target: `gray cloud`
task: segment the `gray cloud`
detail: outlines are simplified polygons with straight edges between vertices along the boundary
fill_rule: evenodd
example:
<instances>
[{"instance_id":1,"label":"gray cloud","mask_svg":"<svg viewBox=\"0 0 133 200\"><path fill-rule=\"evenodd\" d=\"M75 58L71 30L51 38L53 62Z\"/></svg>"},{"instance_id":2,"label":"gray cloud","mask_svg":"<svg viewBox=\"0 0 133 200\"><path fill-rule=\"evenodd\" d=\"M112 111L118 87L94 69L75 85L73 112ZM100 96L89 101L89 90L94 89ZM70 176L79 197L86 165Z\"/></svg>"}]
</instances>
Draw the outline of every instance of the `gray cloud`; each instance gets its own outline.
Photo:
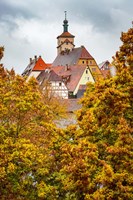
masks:
<instances>
[{"instance_id":1,"label":"gray cloud","mask_svg":"<svg viewBox=\"0 0 133 200\"><path fill-rule=\"evenodd\" d=\"M117 26L117 19L115 20L112 15L112 10L117 12L119 10L129 14L129 16L132 16L133 10L133 1L131 0L107 0L86 0L78 1L78 2L75 0L71 1L64 1L66 2L65 5L71 13L72 17L73 15L72 20L78 21L76 22L79 23L84 23L82 24L92 23L96 31L108 31L112 30L113 32L113 26ZM121 22L121 16L117 16ZM64 5L62 2L62 7L63 9Z\"/></svg>"},{"instance_id":2,"label":"gray cloud","mask_svg":"<svg viewBox=\"0 0 133 200\"><path fill-rule=\"evenodd\" d=\"M133 9L133 1L131 0L99 0L78 0L80 1L74 0L48 0L50 1L37 0L31 1L33 0L19 0L21 1L15 0L3 0L0 4L0 16L1 20L4 20L4 16L8 15L12 17L13 18L17 18L21 16L24 18L29 19L34 18L34 19L38 18L43 19L45 23L49 23L53 21L58 21L60 18L64 10L68 10L69 16L73 22L82 23L92 23L94 27L97 31L110 31L111 28L112 30L112 26L115 26L115 21L112 17L112 9L117 12L117 10L121 10L125 12L129 12L131 16Z\"/></svg>"},{"instance_id":3,"label":"gray cloud","mask_svg":"<svg viewBox=\"0 0 133 200\"><path fill-rule=\"evenodd\" d=\"M0 3L0 17L3 21L4 20L4 16L8 15L9 16L13 18L21 16L21 15L27 18L31 17L32 16L33 16L31 12L30 13L26 11L29 11L25 8L20 6L21 5L16 6L16 5L10 3L10 0L9 3L7 1L3 1L1 2Z\"/></svg>"}]
</instances>

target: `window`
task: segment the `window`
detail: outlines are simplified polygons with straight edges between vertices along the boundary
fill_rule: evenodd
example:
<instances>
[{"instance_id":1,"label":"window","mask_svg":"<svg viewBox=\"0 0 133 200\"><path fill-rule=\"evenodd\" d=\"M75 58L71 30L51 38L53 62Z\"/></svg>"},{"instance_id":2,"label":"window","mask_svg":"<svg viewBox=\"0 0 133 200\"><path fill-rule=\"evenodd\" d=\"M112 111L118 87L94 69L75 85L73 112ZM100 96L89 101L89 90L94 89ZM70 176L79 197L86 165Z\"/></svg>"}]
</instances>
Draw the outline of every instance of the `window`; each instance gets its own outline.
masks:
<instances>
[{"instance_id":1,"label":"window","mask_svg":"<svg viewBox=\"0 0 133 200\"><path fill-rule=\"evenodd\" d=\"M84 64L84 61L81 62Z\"/></svg>"},{"instance_id":2,"label":"window","mask_svg":"<svg viewBox=\"0 0 133 200\"><path fill-rule=\"evenodd\" d=\"M90 61L90 64L92 64L92 61Z\"/></svg>"},{"instance_id":3,"label":"window","mask_svg":"<svg viewBox=\"0 0 133 200\"><path fill-rule=\"evenodd\" d=\"M86 62L87 66L88 64L88 59Z\"/></svg>"},{"instance_id":4,"label":"window","mask_svg":"<svg viewBox=\"0 0 133 200\"><path fill-rule=\"evenodd\" d=\"M106 70L110 69L108 67L108 63L107 65L106 63L104 69Z\"/></svg>"},{"instance_id":5,"label":"window","mask_svg":"<svg viewBox=\"0 0 133 200\"><path fill-rule=\"evenodd\" d=\"M59 82L59 86L63 85L61 84L63 83Z\"/></svg>"},{"instance_id":6,"label":"window","mask_svg":"<svg viewBox=\"0 0 133 200\"><path fill-rule=\"evenodd\" d=\"M86 74L88 74L88 70L86 70Z\"/></svg>"}]
</instances>

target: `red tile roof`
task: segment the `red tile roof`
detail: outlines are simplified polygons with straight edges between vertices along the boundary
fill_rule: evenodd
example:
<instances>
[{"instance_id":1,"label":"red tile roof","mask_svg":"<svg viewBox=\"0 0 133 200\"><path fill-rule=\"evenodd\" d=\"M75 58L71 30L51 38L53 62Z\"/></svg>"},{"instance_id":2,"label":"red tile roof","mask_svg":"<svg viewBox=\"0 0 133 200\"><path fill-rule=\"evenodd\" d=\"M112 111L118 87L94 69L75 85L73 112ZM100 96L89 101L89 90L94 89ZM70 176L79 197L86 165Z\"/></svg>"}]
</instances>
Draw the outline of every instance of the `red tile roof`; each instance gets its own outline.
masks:
<instances>
[{"instance_id":1,"label":"red tile roof","mask_svg":"<svg viewBox=\"0 0 133 200\"><path fill-rule=\"evenodd\" d=\"M48 65L43 61L41 57L39 57L32 70L33 71L42 71L46 69L47 67L48 69Z\"/></svg>"},{"instance_id":2,"label":"red tile roof","mask_svg":"<svg viewBox=\"0 0 133 200\"><path fill-rule=\"evenodd\" d=\"M41 71L45 70L45 69L50 67L51 64L46 64L40 56L39 55L38 59L36 55L34 59L30 58L30 62L26 68L25 69L23 73L22 72L22 76L29 76L29 74L33 71Z\"/></svg>"},{"instance_id":3,"label":"red tile roof","mask_svg":"<svg viewBox=\"0 0 133 200\"><path fill-rule=\"evenodd\" d=\"M93 58L90 54L86 49L84 46L81 47L82 49L80 56L81 59L89 59L89 58L93 59Z\"/></svg>"},{"instance_id":4,"label":"red tile roof","mask_svg":"<svg viewBox=\"0 0 133 200\"><path fill-rule=\"evenodd\" d=\"M77 65L73 66L69 66L67 70L67 66L56 66L55 68L55 66L51 68L52 70L61 77L63 78L68 77L70 78L66 81L66 85L68 89L68 90L73 92L76 88L86 68L86 66L82 66Z\"/></svg>"},{"instance_id":5,"label":"red tile roof","mask_svg":"<svg viewBox=\"0 0 133 200\"><path fill-rule=\"evenodd\" d=\"M62 34L57 37L57 39L61 37L64 37L62 38L66 37L70 38L74 38L75 36L74 37L71 33L67 32L63 32Z\"/></svg>"},{"instance_id":6,"label":"red tile roof","mask_svg":"<svg viewBox=\"0 0 133 200\"><path fill-rule=\"evenodd\" d=\"M46 64L49 68L52 64L53 63L46 63Z\"/></svg>"},{"instance_id":7,"label":"red tile roof","mask_svg":"<svg viewBox=\"0 0 133 200\"><path fill-rule=\"evenodd\" d=\"M50 81L62 81L62 78L56 74L53 70L47 69L49 70L45 70L40 73L37 78L37 80L41 83L42 83L47 80Z\"/></svg>"}]
</instances>

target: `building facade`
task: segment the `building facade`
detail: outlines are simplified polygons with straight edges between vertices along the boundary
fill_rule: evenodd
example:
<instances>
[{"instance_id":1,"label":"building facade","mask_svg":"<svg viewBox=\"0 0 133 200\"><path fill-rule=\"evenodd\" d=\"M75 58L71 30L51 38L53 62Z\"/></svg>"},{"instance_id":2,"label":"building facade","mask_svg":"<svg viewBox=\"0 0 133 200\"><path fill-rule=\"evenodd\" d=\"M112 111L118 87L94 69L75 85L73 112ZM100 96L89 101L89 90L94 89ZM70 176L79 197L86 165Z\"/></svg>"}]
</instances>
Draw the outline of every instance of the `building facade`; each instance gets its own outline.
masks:
<instances>
[{"instance_id":1,"label":"building facade","mask_svg":"<svg viewBox=\"0 0 133 200\"><path fill-rule=\"evenodd\" d=\"M30 59L30 63L24 71L22 75L24 76L24 75L28 76L28 80L31 76L33 76L37 79L42 90L49 90L49 94L56 96L58 96L65 99L72 98L80 98L83 94L86 88L86 84L89 82L93 83L103 77L103 75L100 70L95 60L92 56L84 46L76 47L75 48L74 41L75 36L68 32L68 21L66 17L66 12L65 14L65 19L63 22L63 33L57 37L57 55L53 62L50 66L43 61L41 57L37 58L36 56L34 59Z\"/></svg>"}]
</instances>

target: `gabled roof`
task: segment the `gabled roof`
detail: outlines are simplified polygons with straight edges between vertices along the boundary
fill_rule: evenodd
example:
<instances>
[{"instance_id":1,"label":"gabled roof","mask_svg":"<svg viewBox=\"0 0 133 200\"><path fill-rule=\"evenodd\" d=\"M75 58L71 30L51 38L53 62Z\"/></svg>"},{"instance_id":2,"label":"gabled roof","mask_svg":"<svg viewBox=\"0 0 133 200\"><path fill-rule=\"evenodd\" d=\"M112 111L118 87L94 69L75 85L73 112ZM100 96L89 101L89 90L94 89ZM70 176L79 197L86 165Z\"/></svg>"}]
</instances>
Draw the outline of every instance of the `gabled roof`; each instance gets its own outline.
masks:
<instances>
[{"instance_id":1,"label":"gabled roof","mask_svg":"<svg viewBox=\"0 0 133 200\"><path fill-rule=\"evenodd\" d=\"M46 69L47 67L48 69L48 65L42 60L43 59L39 57L32 70L33 71L42 71Z\"/></svg>"},{"instance_id":2,"label":"gabled roof","mask_svg":"<svg viewBox=\"0 0 133 200\"><path fill-rule=\"evenodd\" d=\"M109 63L109 61L107 60L105 61L104 61L98 65L100 69L107 63L108 65Z\"/></svg>"},{"instance_id":3,"label":"gabled roof","mask_svg":"<svg viewBox=\"0 0 133 200\"><path fill-rule=\"evenodd\" d=\"M37 78L37 80L41 83L43 83L45 80L50 81L62 81L62 78L56 74L53 70L47 69L49 70L45 70L40 73Z\"/></svg>"},{"instance_id":4,"label":"gabled roof","mask_svg":"<svg viewBox=\"0 0 133 200\"><path fill-rule=\"evenodd\" d=\"M48 64L47 65L39 55L38 59L36 55L34 59L30 59L30 63L28 65L25 69L23 73L22 74L23 76L27 75L25 76L29 76L29 74L33 71L42 71L46 69L47 68L48 68L50 67L48 66L52 64Z\"/></svg>"},{"instance_id":5,"label":"gabled roof","mask_svg":"<svg viewBox=\"0 0 133 200\"><path fill-rule=\"evenodd\" d=\"M76 37L71 34L72 33L67 32L63 32L62 34L57 37L57 39L61 37L62 38L66 38L66 37L68 38L72 38Z\"/></svg>"},{"instance_id":6,"label":"gabled roof","mask_svg":"<svg viewBox=\"0 0 133 200\"><path fill-rule=\"evenodd\" d=\"M47 69L43 71L38 75L37 79L39 82L39 83L43 84L43 82L47 80L48 81L53 82L51 81L56 81L60 82L58 81L64 82L64 83L68 89L68 91L69 91L73 92L76 88L86 68L86 66L82 66L82 67L77 65L75 66L71 66L68 68L65 67L67 66L61 66L51 67L51 69Z\"/></svg>"},{"instance_id":7,"label":"gabled roof","mask_svg":"<svg viewBox=\"0 0 133 200\"><path fill-rule=\"evenodd\" d=\"M70 53L58 54L53 63L52 66L58 66L60 65L62 66L71 65L69 66L77 64L78 60L81 59L93 59L93 58L89 53L83 45L82 47L76 48L75 47L72 51L68 52Z\"/></svg>"},{"instance_id":8,"label":"gabled roof","mask_svg":"<svg viewBox=\"0 0 133 200\"><path fill-rule=\"evenodd\" d=\"M69 77L69 78L65 83L68 89L68 90L73 92L76 88L86 68L86 66L82 66L82 67L78 65L73 65L75 66L69 66L67 69L67 66L59 66L53 67L50 69L54 70L55 73L59 75L58 76L62 77L62 81L64 77Z\"/></svg>"},{"instance_id":9,"label":"gabled roof","mask_svg":"<svg viewBox=\"0 0 133 200\"><path fill-rule=\"evenodd\" d=\"M82 48L80 58L83 59L87 59L91 58L92 59L93 58L90 54L83 45L81 48Z\"/></svg>"}]
</instances>

